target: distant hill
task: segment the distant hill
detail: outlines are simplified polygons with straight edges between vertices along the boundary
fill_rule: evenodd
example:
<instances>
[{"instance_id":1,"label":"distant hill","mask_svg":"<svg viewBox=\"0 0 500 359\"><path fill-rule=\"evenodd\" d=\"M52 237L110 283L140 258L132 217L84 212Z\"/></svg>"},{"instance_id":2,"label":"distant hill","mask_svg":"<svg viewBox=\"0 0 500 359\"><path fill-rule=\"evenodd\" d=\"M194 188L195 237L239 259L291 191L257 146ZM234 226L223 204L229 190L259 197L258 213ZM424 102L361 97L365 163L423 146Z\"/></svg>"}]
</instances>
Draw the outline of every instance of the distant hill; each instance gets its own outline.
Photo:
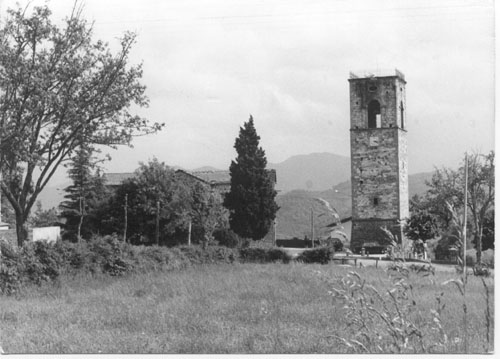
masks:
<instances>
[{"instance_id":1,"label":"distant hill","mask_svg":"<svg viewBox=\"0 0 500 359\"><path fill-rule=\"evenodd\" d=\"M350 178L350 161L349 157L328 153L314 153L306 155L301 155L293 156L280 163L274 164L271 163L267 166L272 169L276 169L277 175L277 189L284 192L298 189L302 189L312 191L321 191L331 188L335 185Z\"/></svg>"},{"instance_id":2,"label":"distant hill","mask_svg":"<svg viewBox=\"0 0 500 359\"><path fill-rule=\"evenodd\" d=\"M204 166L202 167L197 168L189 171L194 172L198 172L215 171L220 171L222 170L211 166ZM226 170L228 170L227 168Z\"/></svg>"},{"instance_id":3,"label":"distant hill","mask_svg":"<svg viewBox=\"0 0 500 359\"><path fill-rule=\"evenodd\" d=\"M341 218L345 218L351 216L351 181L344 181L330 189L322 191L317 191L295 190L279 194L276 200L280 208L277 214L277 234L278 238L285 238L310 236L311 226L311 207L313 211L315 226L315 233L320 234L326 234L327 232L325 225L333 222L333 217L325 215L325 209L315 198L321 198L329 202L332 207L338 212ZM424 182L432 177L432 172L409 175L409 194L410 198L416 194L422 194L426 192L427 188ZM350 237L350 228L346 228L347 233Z\"/></svg>"},{"instance_id":4,"label":"distant hill","mask_svg":"<svg viewBox=\"0 0 500 359\"><path fill-rule=\"evenodd\" d=\"M296 190L305 190L328 197L328 190L336 189L341 193L349 193L349 209L350 207L350 161L349 157L337 155L330 153L313 153L306 155L301 155L293 156L280 163L274 164L269 164L268 167L276 170L277 174L277 184L276 188L283 194ZM64 183L46 187L39 197L44 209L58 206L64 195L63 189L71 183L68 181ZM432 178L432 172L422 173L409 176L410 197L416 193L422 193L426 191L425 180ZM214 171L221 170L210 166L206 166L194 169L192 171Z\"/></svg>"}]
</instances>

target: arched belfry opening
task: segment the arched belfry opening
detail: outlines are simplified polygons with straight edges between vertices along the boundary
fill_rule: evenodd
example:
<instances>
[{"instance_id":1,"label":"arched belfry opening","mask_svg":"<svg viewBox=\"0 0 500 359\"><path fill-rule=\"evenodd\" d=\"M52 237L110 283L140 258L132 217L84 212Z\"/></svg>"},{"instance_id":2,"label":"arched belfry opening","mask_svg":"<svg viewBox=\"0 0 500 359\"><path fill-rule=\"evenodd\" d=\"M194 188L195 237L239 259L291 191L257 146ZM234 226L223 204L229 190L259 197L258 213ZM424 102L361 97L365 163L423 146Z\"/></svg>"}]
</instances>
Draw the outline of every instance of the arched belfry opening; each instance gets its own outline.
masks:
<instances>
[{"instance_id":1,"label":"arched belfry opening","mask_svg":"<svg viewBox=\"0 0 500 359\"><path fill-rule=\"evenodd\" d=\"M376 100L372 100L368 105L368 128L380 128L381 126L381 118L380 103Z\"/></svg>"},{"instance_id":2,"label":"arched belfry opening","mask_svg":"<svg viewBox=\"0 0 500 359\"><path fill-rule=\"evenodd\" d=\"M405 127L404 110L403 102L401 100L400 105L400 110L401 124L401 128L404 129Z\"/></svg>"}]
</instances>

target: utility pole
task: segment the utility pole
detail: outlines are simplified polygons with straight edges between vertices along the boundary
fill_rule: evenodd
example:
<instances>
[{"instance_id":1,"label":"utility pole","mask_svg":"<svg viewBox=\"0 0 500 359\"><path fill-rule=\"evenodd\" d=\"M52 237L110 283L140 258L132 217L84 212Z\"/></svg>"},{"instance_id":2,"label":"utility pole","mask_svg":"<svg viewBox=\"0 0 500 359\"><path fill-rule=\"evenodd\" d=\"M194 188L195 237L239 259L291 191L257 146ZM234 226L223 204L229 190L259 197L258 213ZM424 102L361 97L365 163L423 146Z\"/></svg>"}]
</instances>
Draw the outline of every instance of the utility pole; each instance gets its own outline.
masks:
<instances>
[{"instance_id":1,"label":"utility pole","mask_svg":"<svg viewBox=\"0 0 500 359\"><path fill-rule=\"evenodd\" d=\"M311 206L311 234L312 248L314 248L314 220L313 209Z\"/></svg>"},{"instance_id":2,"label":"utility pole","mask_svg":"<svg viewBox=\"0 0 500 359\"><path fill-rule=\"evenodd\" d=\"M468 198L467 200L468 188L468 157L466 151L465 158L465 175L464 198L464 205L463 242L463 302L463 306L464 316L463 320L464 334L464 343L465 353L469 352L468 351L468 344L467 321L467 307L465 299L466 297L466 283L467 279L466 256L466 240L467 218L467 206Z\"/></svg>"},{"instance_id":3,"label":"utility pole","mask_svg":"<svg viewBox=\"0 0 500 359\"><path fill-rule=\"evenodd\" d=\"M155 237L155 241L156 245L159 245L159 224L160 206L160 202L161 201L157 200L156 205L156 220Z\"/></svg>"},{"instance_id":4,"label":"utility pole","mask_svg":"<svg viewBox=\"0 0 500 359\"><path fill-rule=\"evenodd\" d=\"M188 226L188 246L191 246L191 235L192 225L192 221L190 218Z\"/></svg>"},{"instance_id":5,"label":"utility pole","mask_svg":"<svg viewBox=\"0 0 500 359\"><path fill-rule=\"evenodd\" d=\"M125 194L124 213L124 227L123 242L126 242L127 240L127 234L128 216L128 194Z\"/></svg>"},{"instance_id":6,"label":"utility pole","mask_svg":"<svg viewBox=\"0 0 500 359\"><path fill-rule=\"evenodd\" d=\"M466 152L465 159L465 172L464 201L464 206L463 229L463 259L464 263L463 270L464 282L466 279L466 246L467 218L467 213L468 191L468 157Z\"/></svg>"}]
</instances>

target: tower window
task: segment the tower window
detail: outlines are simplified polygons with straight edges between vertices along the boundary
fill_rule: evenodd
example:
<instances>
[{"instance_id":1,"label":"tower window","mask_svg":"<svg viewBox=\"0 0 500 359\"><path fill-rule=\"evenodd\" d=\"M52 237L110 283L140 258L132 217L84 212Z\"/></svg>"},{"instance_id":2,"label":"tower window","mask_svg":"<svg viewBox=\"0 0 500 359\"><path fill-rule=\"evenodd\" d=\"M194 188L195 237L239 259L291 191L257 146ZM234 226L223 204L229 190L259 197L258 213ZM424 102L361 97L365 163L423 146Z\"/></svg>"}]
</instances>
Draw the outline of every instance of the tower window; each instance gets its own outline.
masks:
<instances>
[{"instance_id":1,"label":"tower window","mask_svg":"<svg viewBox=\"0 0 500 359\"><path fill-rule=\"evenodd\" d=\"M368 105L368 128L380 128L381 126L381 118L380 103L376 100L372 100Z\"/></svg>"},{"instance_id":2,"label":"tower window","mask_svg":"<svg viewBox=\"0 0 500 359\"><path fill-rule=\"evenodd\" d=\"M373 198L373 202L374 206L378 206L379 204L379 199L380 198L377 197Z\"/></svg>"},{"instance_id":3,"label":"tower window","mask_svg":"<svg viewBox=\"0 0 500 359\"><path fill-rule=\"evenodd\" d=\"M405 128L404 117L404 107L402 101L401 101L400 105L401 121L401 128L403 129Z\"/></svg>"}]
</instances>

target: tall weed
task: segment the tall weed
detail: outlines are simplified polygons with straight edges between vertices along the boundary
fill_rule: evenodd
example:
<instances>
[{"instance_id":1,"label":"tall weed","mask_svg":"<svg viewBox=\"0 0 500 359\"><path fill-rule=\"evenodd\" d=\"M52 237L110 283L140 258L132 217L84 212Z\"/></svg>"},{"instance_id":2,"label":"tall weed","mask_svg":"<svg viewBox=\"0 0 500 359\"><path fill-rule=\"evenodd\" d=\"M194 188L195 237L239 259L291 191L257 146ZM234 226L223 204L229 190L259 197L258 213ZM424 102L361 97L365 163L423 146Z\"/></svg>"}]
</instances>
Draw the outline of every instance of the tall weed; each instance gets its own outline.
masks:
<instances>
[{"instance_id":1,"label":"tall weed","mask_svg":"<svg viewBox=\"0 0 500 359\"><path fill-rule=\"evenodd\" d=\"M445 352L447 341L447 337L441 325L441 312L443 308L440 295L438 296L435 309L431 309L424 320L416 320L424 313L419 313L413 291L412 285L408 282L406 273L399 273L395 276L390 276L391 285L384 291L377 290L373 285L369 284L357 272L350 272L346 276L339 278L336 285L332 287L330 293L334 298L336 303L342 304L342 310L346 318L346 327L337 334L330 335L354 353L396 353L400 354Z\"/></svg>"}]
</instances>

